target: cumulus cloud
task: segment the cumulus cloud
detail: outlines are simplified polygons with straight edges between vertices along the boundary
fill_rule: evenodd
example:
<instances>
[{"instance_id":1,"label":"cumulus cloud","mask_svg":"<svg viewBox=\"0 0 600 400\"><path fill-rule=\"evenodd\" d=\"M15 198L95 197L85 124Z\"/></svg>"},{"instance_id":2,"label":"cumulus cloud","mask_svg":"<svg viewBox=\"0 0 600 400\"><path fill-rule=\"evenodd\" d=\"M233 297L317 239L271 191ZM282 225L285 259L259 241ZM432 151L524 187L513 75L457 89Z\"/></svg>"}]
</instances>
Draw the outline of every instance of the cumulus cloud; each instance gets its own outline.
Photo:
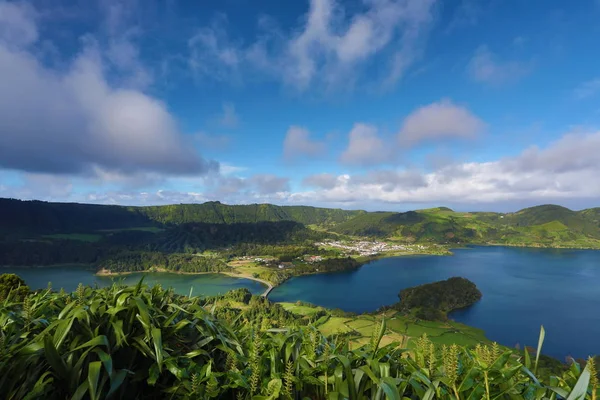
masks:
<instances>
[{"instance_id":1,"label":"cumulus cloud","mask_svg":"<svg viewBox=\"0 0 600 400\"><path fill-rule=\"evenodd\" d=\"M466 205L482 204L487 205L559 202L563 204L577 200L578 204L587 199L588 205L596 205L595 201L600 197L600 184L597 179L600 174L600 158L596 157L600 149L600 132L568 134L544 149L531 148L514 157L510 157L487 162L473 162L447 165L435 171L427 172L404 170L391 170L375 171L353 176L341 175L335 178L336 185L316 191L294 193L290 197L294 202L343 203L372 204L376 203L445 204L449 203Z\"/></svg>"},{"instance_id":2,"label":"cumulus cloud","mask_svg":"<svg viewBox=\"0 0 600 400\"><path fill-rule=\"evenodd\" d=\"M289 178L283 177L279 177L275 175L269 174L257 174L250 178L249 179L249 183L255 187L256 191L260 194L270 194L280 192L285 192L289 191Z\"/></svg>"},{"instance_id":3,"label":"cumulus cloud","mask_svg":"<svg viewBox=\"0 0 600 400\"><path fill-rule=\"evenodd\" d=\"M38 30L35 22L36 12L32 7L25 3L15 3L0 1L0 38L6 46L13 46L17 48L29 45L38 40Z\"/></svg>"},{"instance_id":4,"label":"cumulus cloud","mask_svg":"<svg viewBox=\"0 0 600 400\"><path fill-rule=\"evenodd\" d=\"M310 137L310 132L305 128L297 126L292 126L287 130L283 145L283 155L286 160L292 161L302 157L315 157L321 155L325 149L325 143L320 141L312 140Z\"/></svg>"},{"instance_id":5,"label":"cumulus cloud","mask_svg":"<svg viewBox=\"0 0 600 400\"><path fill-rule=\"evenodd\" d=\"M469 63L467 69L470 76L475 81L488 84L497 85L514 82L529 74L532 69L530 63L521 62L512 60L508 61L500 61L497 55L491 52L487 46L480 46L476 51Z\"/></svg>"},{"instance_id":6,"label":"cumulus cloud","mask_svg":"<svg viewBox=\"0 0 600 400\"><path fill-rule=\"evenodd\" d=\"M255 202L271 202L279 204L307 204L328 206L339 205L350 208L388 208L387 204L399 208L414 207L418 205L457 205L461 208L496 209L546 203L573 204L578 207L597 206L597 200L600 196L600 159L596 156L600 151L600 132L568 133L545 149L531 148L515 156L484 162L471 162L448 164L430 172L408 169L386 169L370 171L354 175L342 174L338 176L324 173L306 177L304 183L308 190L295 192L290 191L288 178L266 174L261 174L243 178L235 176L217 176L215 182L205 190L192 191L157 191L149 192L119 191L81 195L72 191L67 181L35 174L28 177L29 184L18 187L12 187L6 184L0 187L0 195L31 198L31 185L44 187L45 199L127 204L161 204L218 200L235 204Z\"/></svg>"},{"instance_id":7,"label":"cumulus cloud","mask_svg":"<svg viewBox=\"0 0 600 400\"><path fill-rule=\"evenodd\" d=\"M217 190L217 194L220 196L226 196L239 193L244 190L248 187L248 182L246 179L235 176L224 176L219 179Z\"/></svg>"},{"instance_id":8,"label":"cumulus cloud","mask_svg":"<svg viewBox=\"0 0 600 400\"><path fill-rule=\"evenodd\" d=\"M290 39L287 49L290 60L285 78L300 88L306 87L320 74L324 73L329 81L339 78L339 72L347 73L347 69L375 54L380 52L389 45L395 45L398 54L407 55L414 51L412 47L424 28L431 20L431 10L434 0L366 1L367 9L364 13L355 14L348 23L342 22L345 11L339 3L333 0L312 0L305 25L298 34Z\"/></svg>"},{"instance_id":9,"label":"cumulus cloud","mask_svg":"<svg viewBox=\"0 0 600 400\"><path fill-rule=\"evenodd\" d=\"M481 120L466 108L455 104L449 100L443 100L419 108L406 117L398 136L400 143L407 145L413 145L419 142L450 138L461 138L466 139L475 137L480 132L484 129L485 125Z\"/></svg>"},{"instance_id":10,"label":"cumulus cloud","mask_svg":"<svg viewBox=\"0 0 600 400\"><path fill-rule=\"evenodd\" d=\"M417 171L409 170L396 171L394 170L377 170L375 171L369 171L363 175L352 176L349 182L356 185L380 185L383 191L389 192L399 188L402 189L413 189L427 186L427 183L422 173Z\"/></svg>"},{"instance_id":11,"label":"cumulus cloud","mask_svg":"<svg viewBox=\"0 0 600 400\"><path fill-rule=\"evenodd\" d=\"M389 148L379 136L377 127L368 124L360 123L356 123L349 134L349 142L347 147L341 155L339 159L341 163L351 165L367 166L381 164L391 161L392 154Z\"/></svg>"},{"instance_id":12,"label":"cumulus cloud","mask_svg":"<svg viewBox=\"0 0 600 400\"><path fill-rule=\"evenodd\" d=\"M281 30L275 21L262 16L259 24L263 31L254 42L244 45L230 38L227 32L227 19L221 16L217 18L211 27L200 29L188 42L191 69L196 72L219 79L239 78L242 67L271 75L300 90L304 90L317 83L320 87L347 87L355 79L359 68L377 55L385 55L388 62L383 82L388 85L394 84L419 55L419 51L433 19L432 13L435 0L363 0L363 11L352 13L344 7L342 2L335 0L311 0L308 11L300 27L289 31Z\"/></svg>"},{"instance_id":13,"label":"cumulus cloud","mask_svg":"<svg viewBox=\"0 0 600 400\"><path fill-rule=\"evenodd\" d=\"M201 158L180 132L176 122L164 103L138 90L119 87L110 84L105 75L105 66L95 41L89 41L67 68L56 70L48 68L37 59L33 50L37 36L28 8L20 3L0 3L4 11L8 5L14 18L9 27L0 33L0 167L28 172L91 175L96 169L127 174L146 172L173 175L201 174L218 169L218 163ZM27 42L14 40L14 32L29 32ZM17 30L15 23L22 27Z\"/></svg>"},{"instance_id":14,"label":"cumulus cloud","mask_svg":"<svg viewBox=\"0 0 600 400\"><path fill-rule=\"evenodd\" d=\"M325 189L332 189L337 185L338 179L335 175L328 173L323 173L319 174L316 174L305 177L302 181L303 186L314 187Z\"/></svg>"}]
</instances>

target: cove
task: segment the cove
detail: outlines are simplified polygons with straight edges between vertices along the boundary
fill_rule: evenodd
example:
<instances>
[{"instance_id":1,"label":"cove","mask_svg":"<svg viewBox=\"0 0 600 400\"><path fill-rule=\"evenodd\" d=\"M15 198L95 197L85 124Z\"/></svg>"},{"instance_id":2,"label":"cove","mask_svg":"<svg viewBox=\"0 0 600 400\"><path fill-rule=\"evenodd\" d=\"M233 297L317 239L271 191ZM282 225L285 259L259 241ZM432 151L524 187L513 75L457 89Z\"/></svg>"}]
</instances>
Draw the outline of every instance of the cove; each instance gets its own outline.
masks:
<instances>
[{"instance_id":1,"label":"cove","mask_svg":"<svg viewBox=\"0 0 600 400\"><path fill-rule=\"evenodd\" d=\"M80 283L89 286L95 286L104 287L109 286L114 282L122 282L128 285L136 285L144 275L144 283L150 286L159 283L165 288L172 287L177 294L188 295L192 288L192 294L209 296L226 293L228 291L240 288L247 288L254 294L260 294L265 290L265 286L257 281L241 278L235 278L220 274L178 274L165 272L155 273L136 273L120 276L96 276L93 270L75 266L66 266L62 267L39 267L17 268L0 268L0 273L15 273L25 280L28 286L32 289L46 288L50 281L54 290L59 290L63 288L68 292L74 291Z\"/></svg>"},{"instance_id":2,"label":"cove","mask_svg":"<svg viewBox=\"0 0 600 400\"><path fill-rule=\"evenodd\" d=\"M374 261L355 271L296 277L271 291L269 299L278 302L305 301L331 308L338 308L359 313L375 310L379 307L397 302L399 291L404 288L458 276L472 280L484 294L482 300L470 308L454 312L449 316L454 320L485 330L487 338L508 346L537 346L540 325L544 325L546 332L543 353L564 360L565 356L582 357L600 353L600 251L584 250L540 249L503 247L473 247L453 250L454 256L423 256L387 258Z\"/></svg>"}]
</instances>

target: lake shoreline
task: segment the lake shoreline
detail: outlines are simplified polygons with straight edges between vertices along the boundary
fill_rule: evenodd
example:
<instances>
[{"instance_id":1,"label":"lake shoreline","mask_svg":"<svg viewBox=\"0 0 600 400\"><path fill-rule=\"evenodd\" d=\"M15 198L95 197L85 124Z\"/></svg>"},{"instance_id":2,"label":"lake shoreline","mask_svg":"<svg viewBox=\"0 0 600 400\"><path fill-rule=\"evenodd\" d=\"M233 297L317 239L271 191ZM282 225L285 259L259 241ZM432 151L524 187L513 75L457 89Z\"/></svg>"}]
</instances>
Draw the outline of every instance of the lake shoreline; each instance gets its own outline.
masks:
<instances>
[{"instance_id":1,"label":"lake shoreline","mask_svg":"<svg viewBox=\"0 0 600 400\"><path fill-rule=\"evenodd\" d=\"M161 268L157 268L149 270L137 271L113 272L103 268L96 272L95 276L104 277L117 277L130 275L138 273L161 273L183 275L197 275L218 274L240 279L246 279L258 282L267 287L263 294L268 293L275 287L268 281L245 274L223 271L194 272L190 272L174 271Z\"/></svg>"}]
</instances>

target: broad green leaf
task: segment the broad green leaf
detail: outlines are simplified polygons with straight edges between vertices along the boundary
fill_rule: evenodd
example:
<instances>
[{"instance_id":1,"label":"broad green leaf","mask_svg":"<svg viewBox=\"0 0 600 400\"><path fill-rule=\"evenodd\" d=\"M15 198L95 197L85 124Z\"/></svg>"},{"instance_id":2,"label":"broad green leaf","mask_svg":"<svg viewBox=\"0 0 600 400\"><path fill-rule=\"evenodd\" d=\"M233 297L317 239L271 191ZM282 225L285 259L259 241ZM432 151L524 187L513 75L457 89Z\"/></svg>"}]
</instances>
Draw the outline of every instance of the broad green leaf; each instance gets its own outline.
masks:
<instances>
[{"instance_id":1,"label":"broad green leaf","mask_svg":"<svg viewBox=\"0 0 600 400\"><path fill-rule=\"evenodd\" d=\"M70 352L74 352L85 348L99 346L103 346L108 347L109 343L107 338L103 335L96 337L81 345L71 350L70 351Z\"/></svg>"},{"instance_id":2,"label":"broad green leaf","mask_svg":"<svg viewBox=\"0 0 600 400\"><path fill-rule=\"evenodd\" d=\"M374 383L378 385L380 384L380 381L378 377L376 377L372 370L367 366L363 366L359 367L359 369L365 372Z\"/></svg>"},{"instance_id":3,"label":"broad green leaf","mask_svg":"<svg viewBox=\"0 0 600 400\"><path fill-rule=\"evenodd\" d=\"M113 372L112 357L101 349L94 349L93 351L98 355L101 361L105 368L108 375L112 377Z\"/></svg>"},{"instance_id":4,"label":"broad green leaf","mask_svg":"<svg viewBox=\"0 0 600 400\"><path fill-rule=\"evenodd\" d=\"M134 300L137 306L138 310L138 312L137 316L139 321L141 322L145 329L149 330L151 325L150 318L148 308L145 302L139 297L134 297Z\"/></svg>"},{"instance_id":5,"label":"broad green leaf","mask_svg":"<svg viewBox=\"0 0 600 400\"><path fill-rule=\"evenodd\" d=\"M150 368L148 372L148 377L147 382L150 386L154 386L159 378L160 374L157 364L153 364Z\"/></svg>"},{"instance_id":6,"label":"broad green leaf","mask_svg":"<svg viewBox=\"0 0 600 400\"><path fill-rule=\"evenodd\" d=\"M348 358L340 355L336 358L342 363L346 377L346 386L348 391L348 395L350 400L356 400L357 398L356 388L350 362Z\"/></svg>"},{"instance_id":7,"label":"broad green leaf","mask_svg":"<svg viewBox=\"0 0 600 400\"><path fill-rule=\"evenodd\" d=\"M72 318L68 318L59 322L56 328L53 339L54 344L57 349L61 349L60 348L66 337L71 329L74 319Z\"/></svg>"},{"instance_id":8,"label":"broad green leaf","mask_svg":"<svg viewBox=\"0 0 600 400\"><path fill-rule=\"evenodd\" d=\"M164 355L163 351L162 338L162 334L160 328L152 328L152 335L155 353L155 357L158 365L159 371L162 371L162 366Z\"/></svg>"},{"instance_id":9,"label":"broad green leaf","mask_svg":"<svg viewBox=\"0 0 600 400\"><path fill-rule=\"evenodd\" d=\"M89 392L91 400L98 400L100 397L100 389L98 385L99 381L100 373L102 366L102 362L97 361L89 363L88 368L88 375L87 379Z\"/></svg>"},{"instance_id":10,"label":"broad green leaf","mask_svg":"<svg viewBox=\"0 0 600 400\"><path fill-rule=\"evenodd\" d=\"M435 392L433 388L429 388L425 393L425 394L422 399L423 400L429 400L433 399Z\"/></svg>"},{"instance_id":11,"label":"broad green leaf","mask_svg":"<svg viewBox=\"0 0 600 400\"><path fill-rule=\"evenodd\" d=\"M590 378L589 366L586 367L581 374L575 385L566 400L574 400L585 399L585 398L589 384Z\"/></svg>"},{"instance_id":12,"label":"broad green leaf","mask_svg":"<svg viewBox=\"0 0 600 400\"><path fill-rule=\"evenodd\" d=\"M119 370L117 373L112 376L111 377L111 383L109 391L106 396L109 397L119 389L119 388L122 384L125 378L127 377L128 373L126 370Z\"/></svg>"},{"instance_id":13,"label":"broad green leaf","mask_svg":"<svg viewBox=\"0 0 600 400\"><path fill-rule=\"evenodd\" d=\"M35 384L32 390L25 396L23 400L30 400L37 399L49 389L52 389L50 385L53 381L53 379L49 371L42 374Z\"/></svg>"},{"instance_id":14,"label":"broad green leaf","mask_svg":"<svg viewBox=\"0 0 600 400\"><path fill-rule=\"evenodd\" d=\"M387 399L392 400L400 400L401 398L400 394L398 391L397 386L396 388L395 383L391 377L383 377L380 383L381 390L382 389L386 395Z\"/></svg>"},{"instance_id":15,"label":"broad green leaf","mask_svg":"<svg viewBox=\"0 0 600 400\"><path fill-rule=\"evenodd\" d=\"M528 351L526 347L524 350L525 366L527 369L531 369L531 359Z\"/></svg>"},{"instance_id":16,"label":"broad green leaf","mask_svg":"<svg viewBox=\"0 0 600 400\"><path fill-rule=\"evenodd\" d=\"M67 366L54 345L53 341L47 334L44 338L44 349L46 358L51 367L52 367L58 376L64 379L68 379Z\"/></svg>"},{"instance_id":17,"label":"broad green leaf","mask_svg":"<svg viewBox=\"0 0 600 400\"><path fill-rule=\"evenodd\" d=\"M563 388L552 386L548 386L548 390L549 389L556 394L557 394L563 398L565 398L566 399L569 395L569 393Z\"/></svg>"},{"instance_id":18,"label":"broad green leaf","mask_svg":"<svg viewBox=\"0 0 600 400\"><path fill-rule=\"evenodd\" d=\"M71 400L79 400L83 399L83 398L88 391L88 382L86 381L79 386L71 398Z\"/></svg>"}]
</instances>

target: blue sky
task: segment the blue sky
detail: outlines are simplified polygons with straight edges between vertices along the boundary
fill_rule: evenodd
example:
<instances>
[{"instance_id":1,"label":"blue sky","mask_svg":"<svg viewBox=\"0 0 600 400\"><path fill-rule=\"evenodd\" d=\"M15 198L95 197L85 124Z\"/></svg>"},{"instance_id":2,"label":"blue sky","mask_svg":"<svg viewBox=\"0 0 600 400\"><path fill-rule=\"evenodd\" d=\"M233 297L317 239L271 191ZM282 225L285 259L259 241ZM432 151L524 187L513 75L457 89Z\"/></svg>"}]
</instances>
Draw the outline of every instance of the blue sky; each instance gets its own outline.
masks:
<instances>
[{"instance_id":1,"label":"blue sky","mask_svg":"<svg viewBox=\"0 0 600 400\"><path fill-rule=\"evenodd\" d=\"M37 0L25 2L0 0L0 165L0 197L119 204L158 204L198 202L305 204L331 207L400 210L445 205L461 210L512 210L536 204L555 203L578 209L600 204L600 2L593 0L570 2L555 0L363 0L259 1L241 0L201 1Z\"/></svg>"}]
</instances>

